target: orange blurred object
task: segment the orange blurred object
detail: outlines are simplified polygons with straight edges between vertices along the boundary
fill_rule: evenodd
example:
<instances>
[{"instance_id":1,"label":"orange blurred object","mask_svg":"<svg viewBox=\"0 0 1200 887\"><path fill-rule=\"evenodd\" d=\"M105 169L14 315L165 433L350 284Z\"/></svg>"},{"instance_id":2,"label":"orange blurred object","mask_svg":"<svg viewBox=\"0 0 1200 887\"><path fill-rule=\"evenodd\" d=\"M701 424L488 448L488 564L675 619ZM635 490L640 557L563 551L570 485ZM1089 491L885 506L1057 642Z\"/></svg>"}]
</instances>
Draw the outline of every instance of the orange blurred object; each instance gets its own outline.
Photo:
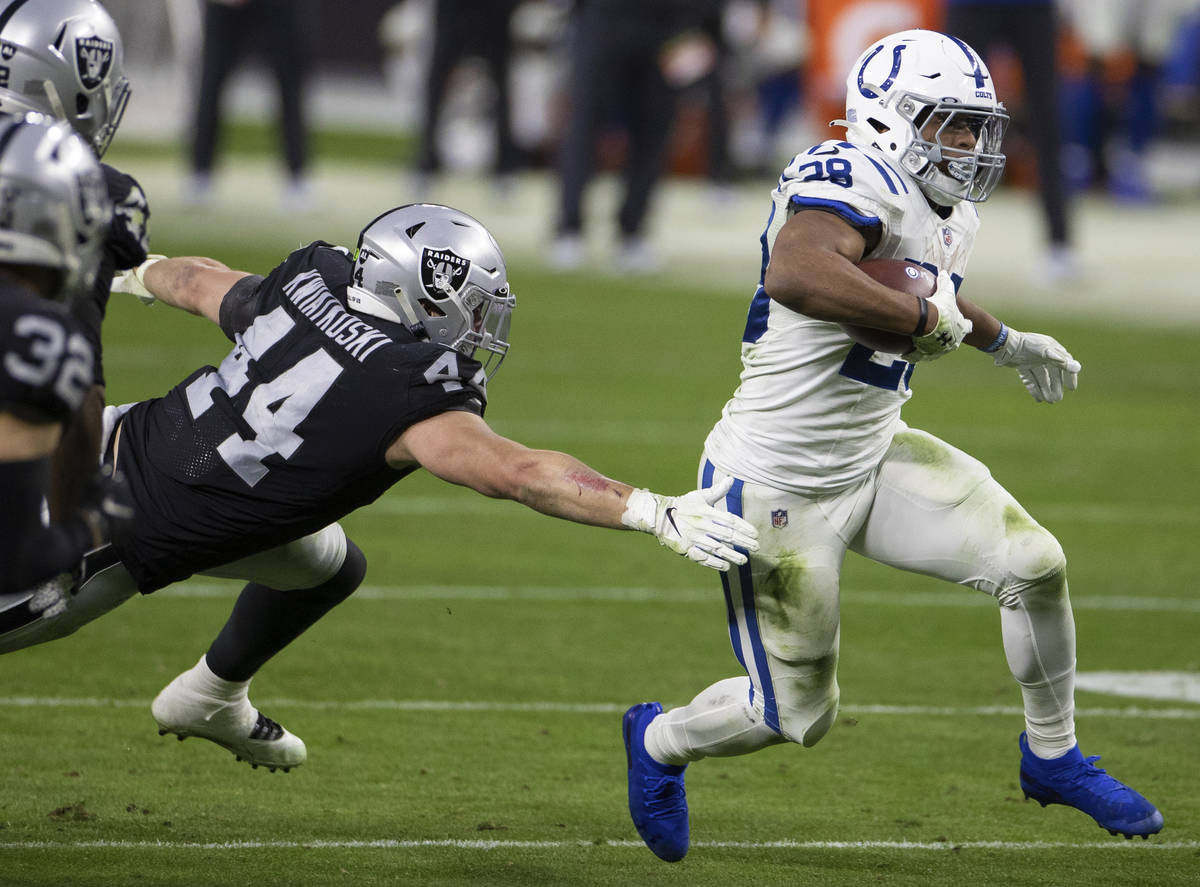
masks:
<instances>
[{"instance_id":1,"label":"orange blurred object","mask_svg":"<svg viewBox=\"0 0 1200 887\"><path fill-rule=\"evenodd\" d=\"M850 67L871 41L895 32L912 28L936 28L942 19L942 0L810 0L807 4L807 19L811 37L811 49L807 65L808 107L815 123L820 127L830 120L843 117L845 112L845 83Z\"/></svg>"}]
</instances>

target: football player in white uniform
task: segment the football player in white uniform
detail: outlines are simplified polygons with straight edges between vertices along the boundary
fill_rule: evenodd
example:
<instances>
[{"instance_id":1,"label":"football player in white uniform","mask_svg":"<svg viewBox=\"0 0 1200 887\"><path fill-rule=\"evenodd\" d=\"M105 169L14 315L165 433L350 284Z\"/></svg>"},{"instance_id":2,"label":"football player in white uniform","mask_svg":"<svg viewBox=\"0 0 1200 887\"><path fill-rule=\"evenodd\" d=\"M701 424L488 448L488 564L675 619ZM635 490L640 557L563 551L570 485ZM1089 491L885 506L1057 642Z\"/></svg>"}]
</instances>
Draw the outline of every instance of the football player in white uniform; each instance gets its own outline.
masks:
<instances>
[{"instance_id":1,"label":"football player in white uniform","mask_svg":"<svg viewBox=\"0 0 1200 887\"><path fill-rule=\"evenodd\" d=\"M965 342L1014 369L1035 401L1053 403L1074 387L1080 366L1057 340L1012 329L957 293L979 224L975 204L987 200L1000 178L1005 159L999 147L1008 120L983 61L966 43L936 32L911 29L872 43L848 74L846 141L831 139L796 156L779 179L762 245L762 273L743 334L741 382L706 441L700 472L702 487L734 479L725 506L759 527L760 550L723 578L732 645L747 675L717 682L685 706L664 712L658 703L635 704L624 716L631 816L645 843L665 861L682 859L690 842L683 775L687 763L706 757L740 755L787 740L811 747L832 727L838 707L839 575L845 551L987 592L999 602L1006 656L1024 698L1026 730L1020 737L1020 783L1028 798L1078 807L1114 833L1147 835L1161 830L1163 818L1152 804L1080 756L1073 725L1074 629L1061 546L972 456L900 420L915 363L948 355ZM887 288L855 267L864 258L913 260L937 274L937 290L928 300ZM914 347L904 355L877 353L849 338L842 322L911 335Z\"/></svg>"}]
</instances>

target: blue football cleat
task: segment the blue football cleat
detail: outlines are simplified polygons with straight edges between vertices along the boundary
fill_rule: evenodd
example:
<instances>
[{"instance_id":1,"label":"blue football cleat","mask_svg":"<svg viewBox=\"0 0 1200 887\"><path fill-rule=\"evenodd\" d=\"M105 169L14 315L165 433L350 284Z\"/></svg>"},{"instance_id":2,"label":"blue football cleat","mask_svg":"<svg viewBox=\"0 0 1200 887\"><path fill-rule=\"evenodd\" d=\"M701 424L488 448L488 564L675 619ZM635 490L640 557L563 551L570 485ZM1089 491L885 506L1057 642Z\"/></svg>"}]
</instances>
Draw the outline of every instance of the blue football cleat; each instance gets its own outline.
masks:
<instances>
[{"instance_id":1,"label":"blue football cleat","mask_svg":"<svg viewBox=\"0 0 1200 887\"><path fill-rule=\"evenodd\" d=\"M683 774L687 766L661 765L647 753L644 744L644 736L647 725L663 708L658 702L637 704L628 709L623 718L623 736L627 752L629 809L634 825L646 845L660 858L669 862L682 860L689 848L689 822Z\"/></svg>"},{"instance_id":2,"label":"blue football cleat","mask_svg":"<svg viewBox=\"0 0 1200 887\"><path fill-rule=\"evenodd\" d=\"M1095 766L1098 756L1084 758L1077 745L1064 756L1052 760L1040 759L1029 749L1025 732L1018 738L1022 756L1019 778L1026 799L1032 798L1042 805L1059 804L1076 808L1089 815L1112 835L1122 834L1129 840L1136 834L1145 839L1161 830L1164 823L1163 815L1139 793L1108 775L1105 770Z\"/></svg>"}]
</instances>

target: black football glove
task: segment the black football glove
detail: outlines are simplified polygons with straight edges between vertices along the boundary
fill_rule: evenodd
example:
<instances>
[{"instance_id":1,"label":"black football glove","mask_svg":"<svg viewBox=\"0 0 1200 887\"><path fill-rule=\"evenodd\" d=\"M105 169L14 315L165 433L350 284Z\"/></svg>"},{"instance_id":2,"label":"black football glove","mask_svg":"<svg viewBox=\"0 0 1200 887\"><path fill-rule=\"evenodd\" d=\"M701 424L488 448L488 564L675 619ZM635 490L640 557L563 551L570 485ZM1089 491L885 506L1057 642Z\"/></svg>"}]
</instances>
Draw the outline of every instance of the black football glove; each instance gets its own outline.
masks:
<instances>
[{"instance_id":1,"label":"black football glove","mask_svg":"<svg viewBox=\"0 0 1200 887\"><path fill-rule=\"evenodd\" d=\"M148 252L148 223L150 212L146 195L136 180L106 164L102 165L108 192L114 207L114 211L104 248L111 258L115 270L124 270L136 267L146 260Z\"/></svg>"}]
</instances>

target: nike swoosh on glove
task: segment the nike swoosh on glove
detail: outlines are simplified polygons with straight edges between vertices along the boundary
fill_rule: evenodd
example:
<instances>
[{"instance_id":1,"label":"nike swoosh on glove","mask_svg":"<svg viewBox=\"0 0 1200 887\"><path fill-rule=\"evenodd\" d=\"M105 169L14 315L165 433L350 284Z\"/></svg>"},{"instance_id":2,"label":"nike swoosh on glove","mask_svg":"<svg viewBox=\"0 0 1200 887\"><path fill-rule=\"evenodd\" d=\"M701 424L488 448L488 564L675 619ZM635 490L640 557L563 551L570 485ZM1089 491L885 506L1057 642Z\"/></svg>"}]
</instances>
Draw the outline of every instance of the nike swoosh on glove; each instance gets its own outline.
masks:
<instances>
[{"instance_id":1,"label":"nike swoosh on glove","mask_svg":"<svg viewBox=\"0 0 1200 887\"><path fill-rule=\"evenodd\" d=\"M734 481L731 477L708 489L699 489L677 497L662 496L645 489L636 489L631 493L621 519L624 526L654 535L663 546L704 566L724 572L732 566L747 563L746 552L758 551L757 529L746 520L714 507L727 493Z\"/></svg>"}]
</instances>

